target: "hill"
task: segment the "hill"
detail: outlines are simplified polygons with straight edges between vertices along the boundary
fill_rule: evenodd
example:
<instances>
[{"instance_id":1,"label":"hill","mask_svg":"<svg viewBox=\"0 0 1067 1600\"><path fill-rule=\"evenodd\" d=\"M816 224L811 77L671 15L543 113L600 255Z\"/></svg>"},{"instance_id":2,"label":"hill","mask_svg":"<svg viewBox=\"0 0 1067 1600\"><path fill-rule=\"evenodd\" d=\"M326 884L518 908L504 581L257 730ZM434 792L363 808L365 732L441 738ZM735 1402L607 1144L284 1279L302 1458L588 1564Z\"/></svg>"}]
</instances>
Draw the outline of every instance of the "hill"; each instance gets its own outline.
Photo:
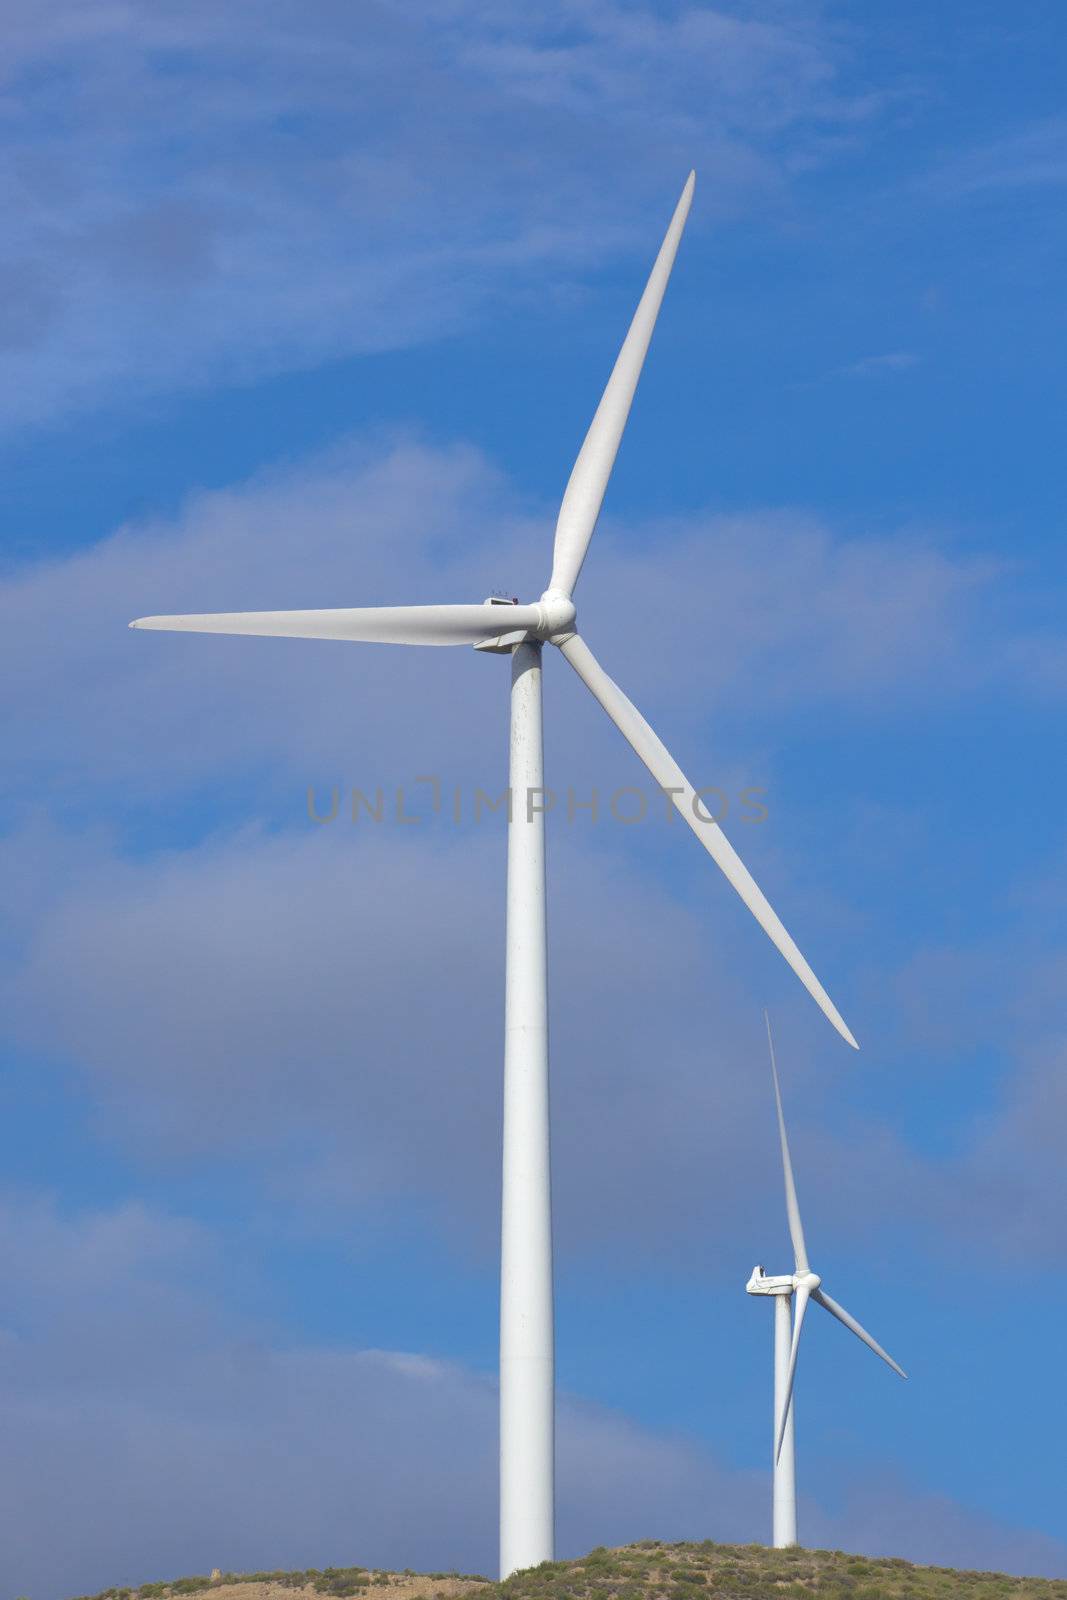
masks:
<instances>
[{"instance_id":1,"label":"hill","mask_svg":"<svg viewBox=\"0 0 1067 1600\"><path fill-rule=\"evenodd\" d=\"M644 1541L617 1549L598 1548L579 1560L550 1563L514 1575L503 1584L456 1573L394 1573L356 1567L291 1572L231 1573L146 1584L137 1589L114 1588L80 1600L176 1600L210 1591L210 1600L389 1600L455 1600L467 1596L487 1600L684 1600L882 1600L1067 1600L1067 1579L1016 1578L1003 1574L914 1565L898 1558L875 1559L822 1550L775 1550L759 1545L735 1546L710 1542L674 1544Z\"/></svg>"}]
</instances>

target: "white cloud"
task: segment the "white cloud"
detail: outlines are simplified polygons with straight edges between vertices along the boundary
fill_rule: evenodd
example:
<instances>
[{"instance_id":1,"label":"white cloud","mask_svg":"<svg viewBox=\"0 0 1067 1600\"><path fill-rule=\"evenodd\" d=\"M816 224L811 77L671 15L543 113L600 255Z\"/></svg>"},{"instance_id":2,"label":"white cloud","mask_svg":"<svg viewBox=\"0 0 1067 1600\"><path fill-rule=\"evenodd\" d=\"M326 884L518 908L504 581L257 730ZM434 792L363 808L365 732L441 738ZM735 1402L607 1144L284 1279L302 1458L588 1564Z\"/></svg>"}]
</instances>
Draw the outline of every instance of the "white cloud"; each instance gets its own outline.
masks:
<instances>
[{"instance_id":1,"label":"white cloud","mask_svg":"<svg viewBox=\"0 0 1067 1600\"><path fill-rule=\"evenodd\" d=\"M934 169L925 180L925 186L936 198L973 199L992 199L1022 189L1053 187L1067 183L1067 118L1051 117L1020 128L953 156Z\"/></svg>"},{"instance_id":2,"label":"white cloud","mask_svg":"<svg viewBox=\"0 0 1067 1600\"><path fill-rule=\"evenodd\" d=\"M43 834L8 839L2 856L30 866L26 895L8 904L18 950L1 990L7 1037L18 1048L72 1065L88 1088L97 1131L156 1173L225 1161L285 1200L304 1228L394 1199L416 1207L437 1246L485 1265L498 1244L503 829L402 829L338 821L327 829L269 835L256 827L138 862ZM1051 1041L1028 1062L1004 1045L1005 1095L988 1115L961 1114L952 1151L926 1155L874 1114L833 1108L846 1066L826 1051L823 1023L714 876L690 909L650 882L619 831L617 844L557 829L551 837L555 1205L560 1256L629 1270L640 1260L683 1271L745 1238L777 1238L782 1230L757 1014L771 982L789 1044L791 1122L808 1219L825 1256L907 1237L910 1252L937 1259L949 1243L960 1261L1062 1256L1059 1153L1053 1133L1061 1051ZM908 1026L863 1069L876 1096L886 1076L924 1089L929 1052L907 1046ZM891 992L906 1015L912 1000L922 1016L924 985L905 972ZM753 1186L753 1161L768 1182ZM36 905L37 862L45 888Z\"/></svg>"},{"instance_id":3,"label":"white cloud","mask_svg":"<svg viewBox=\"0 0 1067 1600\"><path fill-rule=\"evenodd\" d=\"M864 358L837 369L837 376L867 378L906 371L915 367L919 362L918 354L908 351L897 351Z\"/></svg>"},{"instance_id":4,"label":"white cloud","mask_svg":"<svg viewBox=\"0 0 1067 1600\"><path fill-rule=\"evenodd\" d=\"M128 619L156 612L480 599L501 585L526 597L541 593L550 561L552 510L523 505L489 462L470 448L359 440L226 491L193 495L176 521L125 528L92 549L22 568L0 584L4 711L21 759L11 776L23 804L63 789L79 808L106 789L109 809L258 772L268 786L283 777L297 806L309 783L399 783L425 771L494 782L501 773L504 682L499 661L456 650L349 649L335 644L130 634ZM719 781L727 759L738 778L745 747L701 753L709 712L730 716L730 739L745 737L740 714L839 702L878 707L890 696L948 694L992 677L988 607L995 566L909 537L858 540L837 536L812 518L786 511L630 527L610 522L597 536L580 593L583 626L606 665L673 739L680 725L705 769L693 781ZM553 756L564 773L589 749L589 726L620 771L633 774L633 764L559 661L549 662ZM619 630L639 605L642 627Z\"/></svg>"},{"instance_id":5,"label":"white cloud","mask_svg":"<svg viewBox=\"0 0 1067 1600\"><path fill-rule=\"evenodd\" d=\"M686 4L667 14L655 6L575 0L536 10L514 4L427 4L402 17L392 8L268 0L251 30L227 7L55 2L16 6L8 27L3 183L9 196L5 422L24 423L105 398L125 402L146 392L234 379L448 335L499 298L543 294L546 273L563 287L633 251L644 261L690 165L701 168L704 219L767 204L788 181L778 141L789 131L791 165L825 147L827 130L875 114L875 98L845 96L836 86L836 46L812 13L769 6L749 17Z\"/></svg>"},{"instance_id":6,"label":"white cloud","mask_svg":"<svg viewBox=\"0 0 1067 1600\"><path fill-rule=\"evenodd\" d=\"M127 1151L179 1163L220 1157L264 1169L302 1208L363 1203L382 1194L423 1202L451 1249L490 1257L495 1247L499 1176L502 831L499 824L452 839L384 828L371 831L361 826L270 838L255 831L147 862L96 861L80 884L65 852L67 891L31 922L27 959L5 990L8 1021L24 1045L71 1062L88 1077L98 1117ZM676 1238L680 1251L724 1228L739 1167L737 1128L765 1118L763 1086L739 1071L734 1041L742 1033L744 975L745 957L708 962L708 941L695 920L630 869L557 836L554 842L553 937L557 1211L564 1250L621 1245L661 1254L664 1218L680 1212L693 1220ZM720 1019L716 1053L698 1044L709 1003ZM737 928L745 913L720 902L712 915ZM756 934L742 929L742 949L757 957ZM717 1153L710 1188L705 1165L709 1148ZM667 1002L675 1020L665 1028L658 1014Z\"/></svg>"}]
</instances>

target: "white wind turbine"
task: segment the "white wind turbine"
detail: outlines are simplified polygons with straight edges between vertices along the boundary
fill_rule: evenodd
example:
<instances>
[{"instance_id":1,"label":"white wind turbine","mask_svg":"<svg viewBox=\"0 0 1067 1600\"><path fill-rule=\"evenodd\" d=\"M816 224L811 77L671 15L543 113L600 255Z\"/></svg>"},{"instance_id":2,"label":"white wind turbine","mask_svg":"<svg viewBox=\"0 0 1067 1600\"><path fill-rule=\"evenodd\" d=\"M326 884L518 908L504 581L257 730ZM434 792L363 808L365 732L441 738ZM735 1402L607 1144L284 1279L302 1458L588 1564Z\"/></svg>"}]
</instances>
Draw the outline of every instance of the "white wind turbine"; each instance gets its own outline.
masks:
<instances>
[{"instance_id":1,"label":"white wind turbine","mask_svg":"<svg viewBox=\"0 0 1067 1600\"><path fill-rule=\"evenodd\" d=\"M786 1131L769 1014L765 1014L782 1158L787 1214L795 1261L794 1274L770 1277L757 1265L746 1287L748 1293L775 1297L774 1383L773 1544L779 1549L797 1544L797 1519L795 1462L795 1422L793 1392L800 1336L808 1301L813 1299L853 1332L904 1379L908 1375L847 1311L822 1290L820 1277L811 1270L800 1215Z\"/></svg>"},{"instance_id":2,"label":"white wind turbine","mask_svg":"<svg viewBox=\"0 0 1067 1600\"><path fill-rule=\"evenodd\" d=\"M500 1349L500 1559L502 1575L552 1558L554 1551L554 1355L550 1186L541 665L544 642L555 645L619 729L842 1037L855 1048L855 1040L787 931L716 823L701 810L694 789L656 734L595 658L577 631L572 595L598 516L690 205L696 177L690 174L568 483L557 520L551 581L538 602L283 611L147 617L130 624L137 628L421 645L467 645L511 656L510 729L511 812L508 825ZM632 627L633 617L619 617L618 627Z\"/></svg>"}]
</instances>

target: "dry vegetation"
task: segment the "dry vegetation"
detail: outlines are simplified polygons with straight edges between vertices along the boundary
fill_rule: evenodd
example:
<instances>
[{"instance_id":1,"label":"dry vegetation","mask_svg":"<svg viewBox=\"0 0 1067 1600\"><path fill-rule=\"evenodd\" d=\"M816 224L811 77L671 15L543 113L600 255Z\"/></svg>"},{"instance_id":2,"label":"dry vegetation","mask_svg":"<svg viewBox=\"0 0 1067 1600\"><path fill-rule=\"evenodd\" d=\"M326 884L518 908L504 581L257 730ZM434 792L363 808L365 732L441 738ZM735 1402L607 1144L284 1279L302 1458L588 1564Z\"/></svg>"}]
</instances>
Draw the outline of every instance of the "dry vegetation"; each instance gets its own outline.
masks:
<instances>
[{"instance_id":1,"label":"dry vegetation","mask_svg":"<svg viewBox=\"0 0 1067 1600\"><path fill-rule=\"evenodd\" d=\"M835 1551L773 1550L757 1545L675 1544L647 1541L617 1549L599 1548L577 1561L546 1563L499 1584L455 1573L391 1573L358 1567L193 1577L131 1589L112 1589L82 1600L173 1600L211 1590L209 1600L321 1600L325 1597L363 1597L367 1600L454 1600L465 1595L486 1600L681 1600L885 1600L1067 1600L1067 1579L1047 1580L915 1565L899 1559L868 1559Z\"/></svg>"}]
</instances>

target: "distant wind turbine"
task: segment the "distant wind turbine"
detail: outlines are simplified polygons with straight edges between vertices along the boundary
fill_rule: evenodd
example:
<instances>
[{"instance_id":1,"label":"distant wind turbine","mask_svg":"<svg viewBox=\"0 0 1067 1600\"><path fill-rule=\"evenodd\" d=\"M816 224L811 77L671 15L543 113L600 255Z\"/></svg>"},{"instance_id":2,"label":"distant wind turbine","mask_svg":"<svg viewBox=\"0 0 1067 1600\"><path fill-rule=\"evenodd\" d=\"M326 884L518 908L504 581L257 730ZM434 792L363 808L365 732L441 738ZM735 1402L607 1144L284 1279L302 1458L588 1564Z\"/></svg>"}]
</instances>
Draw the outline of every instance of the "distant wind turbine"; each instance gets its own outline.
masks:
<instances>
[{"instance_id":1,"label":"distant wind turbine","mask_svg":"<svg viewBox=\"0 0 1067 1600\"><path fill-rule=\"evenodd\" d=\"M794 1273L787 1276L769 1276L757 1265L746 1287L749 1294L775 1297L773 1508L773 1545L779 1549L797 1544L797 1516L795 1462L795 1422L793 1394L800 1336L808 1302L813 1299L854 1333L903 1379L908 1375L847 1311L822 1290L820 1277L810 1268L789 1150L769 1015L764 1011L766 1025L782 1158L788 1223L794 1251Z\"/></svg>"},{"instance_id":2,"label":"distant wind turbine","mask_svg":"<svg viewBox=\"0 0 1067 1600\"><path fill-rule=\"evenodd\" d=\"M538 602L256 612L147 617L130 624L134 628L423 645L464 645L511 656L510 739L510 806L508 832L500 1345L500 1558L502 1575L554 1557L554 1356L548 1084L548 1047L541 662L544 642L555 645L635 751L838 1032L854 1048L856 1042L786 929L664 745L578 635L573 592L590 543L692 198L695 174L687 181L611 375L568 482L557 520L551 581ZM643 627L640 602L633 613L615 618L618 630Z\"/></svg>"}]
</instances>

